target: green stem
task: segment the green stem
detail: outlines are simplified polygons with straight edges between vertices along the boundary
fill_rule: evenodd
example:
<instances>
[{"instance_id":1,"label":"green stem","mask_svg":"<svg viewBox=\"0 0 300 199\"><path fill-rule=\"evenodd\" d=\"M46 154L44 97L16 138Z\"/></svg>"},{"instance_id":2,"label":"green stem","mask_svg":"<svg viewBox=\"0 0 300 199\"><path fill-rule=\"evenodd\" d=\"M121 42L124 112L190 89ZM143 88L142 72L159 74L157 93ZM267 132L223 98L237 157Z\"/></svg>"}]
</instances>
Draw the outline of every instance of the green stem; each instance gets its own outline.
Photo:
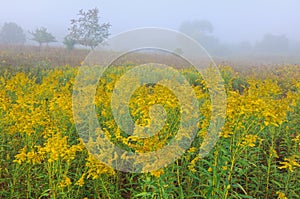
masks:
<instances>
[{"instance_id":1,"label":"green stem","mask_svg":"<svg viewBox=\"0 0 300 199\"><path fill-rule=\"evenodd\" d=\"M285 185L285 193L288 193L289 189L289 183L291 175L291 173L292 172L288 171L287 179Z\"/></svg>"},{"instance_id":2,"label":"green stem","mask_svg":"<svg viewBox=\"0 0 300 199\"><path fill-rule=\"evenodd\" d=\"M272 155L273 151L270 151L274 149L274 148L275 132L273 128L272 129L271 131L270 129L271 135L271 145L270 150L267 161L268 166L267 169L267 175L266 188L265 190L266 194L265 198L267 199L268 197L269 188L270 180L271 168L271 164L273 157Z\"/></svg>"},{"instance_id":3,"label":"green stem","mask_svg":"<svg viewBox=\"0 0 300 199\"><path fill-rule=\"evenodd\" d=\"M179 188L181 185L179 173L179 164L177 159L176 163L177 167L176 171L178 184Z\"/></svg>"},{"instance_id":4,"label":"green stem","mask_svg":"<svg viewBox=\"0 0 300 199\"><path fill-rule=\"evenodd\" d=\"M268 198L269 186L270 175L271 165L271 160L269 157L268 162L267 175L266 190L265 189L266 194L265 198L267 199Z\"/></svg>"},{"instance_id":5,"label":"green stem","mask_svg":"<svg viewBox=\"0 0 300 199\"><path fill-rule=\"evenodd\" d=\"M102 177L100 177L101 182L106 195L107 195L108 198L111 199L111 198L105 185L103 181Z\"/></svg>"},{"instance_id":6,"label":"green stem","mask_svg":"<svg viewBox=\"0 0 300 199\"><path fill-rule=\"evenodd\" d=\"M228 185L227 185L225 194L224 199L227 199L228 197L229 191L231 187L231 183L232 175L235 163L235 153L234 153L231 159L231 164L229 174L227 179L228 181Z\"/></svg>"}]
</instances>

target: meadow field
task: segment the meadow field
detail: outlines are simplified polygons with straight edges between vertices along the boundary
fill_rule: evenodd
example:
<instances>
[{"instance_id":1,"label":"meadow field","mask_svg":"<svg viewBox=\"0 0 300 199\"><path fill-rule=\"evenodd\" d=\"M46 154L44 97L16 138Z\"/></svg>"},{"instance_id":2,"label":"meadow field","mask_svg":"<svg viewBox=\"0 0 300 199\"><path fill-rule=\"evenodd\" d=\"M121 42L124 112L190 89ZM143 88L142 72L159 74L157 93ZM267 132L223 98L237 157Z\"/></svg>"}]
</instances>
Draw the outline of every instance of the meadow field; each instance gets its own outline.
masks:
<instances>
[{"instance_id":1,"label":"meadow field","mask_svg":"<svg viewBox=\"0 0 300 199\"><path fill-rule=\"evenodd\" d=\"M74 82L80 66L89 51L83 50L69 51L57 48L41 49L25 47L18 50L3 45L0 49L0 184L0 198L42 198L99 198L103 199L134 198L167 198L175 198L228 198L289 199L300 198L300 66L293 64L241 65L218 64L218 68L225 83L226 95L226 118L217 143L207 156L200 158L198 154L211 120L211 105L210 94L205 81L195 69L175 67L188 81L195 93L199 104L200 119L196 136L191 145L180 158L158 170L144 173L134 173L118 171L102 163L85 148L83 137L78 135L72 111L72 97L74 90ZM155 104L163 105L167 115L166 122L160 132L148 138L138 138L123 132L117 124L110 107L111 99L115 85L126 72L135 66L132 61L125 64L118 63L108 68L99 82L94 103L98 118L105 134L112 142L129 151L143 153L154 151L162 148L169 143L178 131L181 116L180 103L169 89L159 84L145 85L135 90L129 101L130 114L136 124L146 127L150 122L149 107Z\"/></svg>"}]
</instances>

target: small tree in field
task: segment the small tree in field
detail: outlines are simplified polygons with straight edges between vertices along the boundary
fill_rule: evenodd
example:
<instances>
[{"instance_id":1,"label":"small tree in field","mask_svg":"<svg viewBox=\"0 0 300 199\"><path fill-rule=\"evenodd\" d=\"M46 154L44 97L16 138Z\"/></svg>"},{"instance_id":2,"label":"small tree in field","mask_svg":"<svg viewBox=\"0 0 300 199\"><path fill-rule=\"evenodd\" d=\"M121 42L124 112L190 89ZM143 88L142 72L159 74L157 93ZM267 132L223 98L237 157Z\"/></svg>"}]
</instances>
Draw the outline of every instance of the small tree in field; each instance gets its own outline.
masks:
<instances>
[{"instance_id":1,"label":"small tree in field","mask_svg":"<svg viewBox=\"0 0 300 199\"><path fill-rule=\"evenodd\" d=\"M56 42L56 40L54 36L50 33L48 33L46 28L42 27L41 28L37 28L34 32L30 32L30 34L34 37L31 39L37 42L38 42L40 47L42 46L42 44L46 43L48 47L48 44L52 42Z\"/></svg>"},{"instance_id":2,"label":"small tree in field","mask_svg":"<svg viewBox=\"0 0 300 199\"><path fill-rule=\"evenodd\" d=\"M0 41L5 44L24 44L26 41L26 36L23 31L23 29L18 25L15 23L11 22L9 23L5 23L1 30L0 35Z\"/></svg>"},{"instance_id":3,"label":"small tree in field","mask_svg":"<svg viewBox=\"0 0 300 199\"><path fill-rule=\"evenodd\" d=\"M100 25L99 22L99 10L96 8L86 11L80 10L78 16L80 17L77 19L72 19L71 22L71 28L69 28L70 33L68 38L73 40L77 43L90 48L93 49L105 40L109 35L109 31L108 31L111 26L109 23L104 23Z\"/></svg>"},{"instance_id":4,"label":"small tree in field","mask_svg":"<svg viewBox=\"0 0 300 199\"><path fill-rule=\"evenodd\" d=\"M67 35L68 36L64 37L64 39L63 43L69 51L73 50L76 43L77 42L73 39L69 37L71 36Z\"/></svg>"}]
</instances>

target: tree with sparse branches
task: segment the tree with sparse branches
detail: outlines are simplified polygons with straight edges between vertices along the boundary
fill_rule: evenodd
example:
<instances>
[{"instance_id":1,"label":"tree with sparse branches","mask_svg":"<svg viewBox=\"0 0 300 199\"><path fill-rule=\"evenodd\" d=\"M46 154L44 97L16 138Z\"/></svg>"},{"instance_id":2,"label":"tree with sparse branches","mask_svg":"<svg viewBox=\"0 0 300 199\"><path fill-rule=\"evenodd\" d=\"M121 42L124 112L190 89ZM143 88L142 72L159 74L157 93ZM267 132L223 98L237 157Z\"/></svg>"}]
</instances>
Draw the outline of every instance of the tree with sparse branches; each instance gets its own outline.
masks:
<instances>
[{"instance_id":1,"label":"tree with sparse branches","mask_svg":"<svg viewBox=\"0 0 300 199\"><path fill-rule=\"evenodd\" d=\"M75 41L79 44L90 48L93 49L104 41L109 35L109 28L112 26L108 23L99 24L99 12L98 8L94 8L87 11L80 10L78 14L79 18L77 19L72 19L71 22L71 28L69 28L70 33L69 34L69 39L71 39Z\"/></svg>"},{"instance_id":2,"label":"tree with sparse branches","mask_svg":"<svg viewBox=\"0 0 300 199\"><path fill-rule=\"evenodd\" d=\"M15 23L11 22L9 23L5 23L1 29L0 35L0 39L1 43L6 44L24 44L26 41L26 36L24 33L23 29L18 25Z\"/></svg>"},{"instance_id":3,"label":"tree with sparse branches","mask_svg":"<svg viewBox=\"0 0 300 199\"><path fill-rule=\"evenodd\" d=\"M38 42L40 47L42 46L42 44L46 43L48 47L48 44L52 42L56 42L56 41L55 37L50 33L46 31L48 30L44 27L40 27L42 28L38 28L33 32L28 32L34 37L31 39L37 42Z\"/></svg>"}]
</instances>

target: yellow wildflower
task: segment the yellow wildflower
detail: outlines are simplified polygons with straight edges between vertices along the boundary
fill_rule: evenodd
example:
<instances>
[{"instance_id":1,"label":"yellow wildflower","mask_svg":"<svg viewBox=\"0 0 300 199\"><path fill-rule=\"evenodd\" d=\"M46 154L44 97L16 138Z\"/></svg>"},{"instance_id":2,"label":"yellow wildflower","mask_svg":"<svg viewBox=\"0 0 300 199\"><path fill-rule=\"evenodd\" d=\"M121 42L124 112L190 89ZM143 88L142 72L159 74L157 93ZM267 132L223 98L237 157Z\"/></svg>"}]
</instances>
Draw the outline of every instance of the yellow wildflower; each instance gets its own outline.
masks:
<instances>
[{"instance_id":1,"label":"yellow wildflower","mask_svg":"<svg viewBox=\"0 0 300 199\"><path fill-rule=\"evenodd\" d=\"M150 172L152 176L156 176L154 177L159 178L161 175L162 173L163 175L164 171L163 169L158 169L160 170L152 171Z\"/></svg>"},{"instance_id":2,"label":"yellow wildflower","mask_svg":"<svg viewBox=\"0 0 300 199\"><path fill-rule=\"evenodd\" d=\"M300 167L300 165L296 160L297 157L298 159L298 156L294 155L288 158L284 158L285 161L284 162L280 162L281 165L283 165L277 168L282 169L286 169L290 171L290 172L294 172L294 167Z\"/></svg>"},{"instance_id":3,"label":"yellow wildflower","mask_svg":"<svg viewBox=\"0 0 300 199\"><path fill-rule=\"evenodd\" d=\"M245 135L245 137L244 137L242 142L241 145L244 146L254 147L255 146L255 142L260 138L256 135L247 134L249 135Z\"/></svg>"},{"instance_id":4,"label":"yellow wildflower","mask_svg":"<svg viewBox=\"0 0 300 199\"><path fill-rule=\"evenodd\" d=\"M81 188L84 184L84 180L85 174L81 174L83 175L79 178L79 180L74 184L80 186Z\"/></svg>"},{"instance_id":5,"label":"yellow wildflower","mask_svg":"<svg viewBox=\"0 0 300 199\"><path fill-rule=\"evenodd\" d=\"M194 173L198 170L195 169L196 163L196 162L200 159L198 155L197 157L196 157L192 160L188 166L188 169L192 172Z\"/></svg>"},{"instance_id":6,"label":"yellow wildflower","mask_svg":"<svg viewBox=\"0 0 300 199\"><path fill-rule=\"evenodd\" d=\"M189 153L193 153L198 149L196 147L192 147L188 150Z\"/></svg>"},{"instance_id":7,"label":"yellow wildflower","mask_svg":"<svg viewBox=\"0 0 300 199\"><path fill-rule=\"evenodd\" d=\"M25 147L21 149L19 154L15 155L15 160L12 162L15 162L19 164L21 164L26 161L27 154L26 153L26 148Z\"/></svg>"},{"instance_id":8,"label":"yellow wildflower","mask_svg":"<svg viewBox=\"0 0 300 199\"><path fill-rule=\"evenodd\" d=\"M276 198L281 199L288 199L285 195L285 193L278 191L275 193L279 196Z\"/></svg>"},{"instance_id":9,"label":"yellow wildflower","mask_svg":"<svg viewBox=\"0 0 300 199\"><path fill-rule=\"evenodd\" d=\"M66 175L59 185L60 188L63 188L71 185L72 183L70 179L70 177L69 179Z\"/></svg>"}]
</instances>

